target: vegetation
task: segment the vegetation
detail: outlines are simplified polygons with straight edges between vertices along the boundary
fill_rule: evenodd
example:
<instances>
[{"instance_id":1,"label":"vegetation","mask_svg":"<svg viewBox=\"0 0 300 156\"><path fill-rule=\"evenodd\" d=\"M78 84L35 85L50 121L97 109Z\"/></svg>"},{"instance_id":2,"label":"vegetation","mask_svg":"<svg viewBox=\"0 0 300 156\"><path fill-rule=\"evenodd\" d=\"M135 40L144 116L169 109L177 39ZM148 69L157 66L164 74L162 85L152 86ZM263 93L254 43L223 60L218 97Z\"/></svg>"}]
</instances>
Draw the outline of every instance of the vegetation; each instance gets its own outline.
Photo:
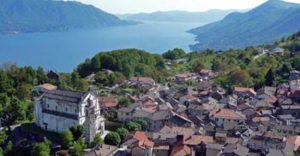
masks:
<instances>
[{"instance_id":1,"label":"vegetation","mask_svg":"<svg viewBox=\"0 0 300 156\"><path fill-rule=\"evenodd\" d=\"M127 127L125 128L129 130L127 131L138 131L142 130L142 126L138 123L132 121L128 121L130 122L127 122L125 127Z\"/></svg>"},{"instance_id":2,"label":"vegetation","mask_svg":"<svg viewBox=\"0 0 300 156\"><path fill-rule=\"evenodd\" d=\"M85 143L84 139L80 137L76 143L75 144L73 148L71 149L70 149L69 153L73 156L83 156L85 154L84 150L87 146Z\"/></svg>"},{"instance_id":3,"label":"vegetation","mask_svg":"<svg viewBox=\"0 0 300 156\"><path fill-rule=\"evenodd\" d=\"M46 141L39 143L35 143L31 152L31 155L34 156L50 156L51 145L51 141L47 140Z\"/></svg>"},{"instance_id":4,"label":"vegetation","mask_svg":"<svg viewBox=\"0 0 300 156\"><path fill-rule=\"evenodd\" d=\"M0 1L0 7L2 18L0 19L0 23L5 23L0 29L0 33L10 33L11 31L24 32L58 31L62 31L74 27L84 27L107 26L124 25L135 24L138 22L120 20L119 18L111 14L105 12L93 6L89 5L85 5L81 3L77 2L57 2L51 1L29 0L12 0L8 1Z\"/></svg>"},{"instance_id":5,"label":"vegetation","mask_svg":"<svg viewBox=\"0 0 300 156\"><path fill-rule=\"evenodd\" d=\"M140 124L143 131L144 130L145 131L148 127L148 122L146 120L141 119L137 120L136 124L137 123Z\"/></svg>"},{"instance_id":6,"label":"vegetation","mask_svg":"<svg viewBox=\"0 0 300 156\"><path fill-rule=\"evenodd\" d=\"M121 141L125 140L129 133L129 131L125 128L119 128L115 131L119 134L121 140L123 140Z\"/></svg>"},{"instance_id":7,"label":"vegetation","mask_svg":"<svg viewBox=\"0 0 300 156\"><path fill-rule=\"evenodd\" d=\"M161 55L166 59L175 60L183 58L187 55L186 54L183 49L180 49L176 48L172 50L169 50Z\"/></svg>"},{"instance_id":8,"label":"vegetation","mask_svg":"<svg viewBox=\"0 0 300 156\"><path fill-rule=\"evenodd\" d=\"M62 143L63 147L68 148L72 146L73 145L73 141L74 139L72 134L70 130L65 130L61 135Z\"/></svg>"},{"instance_id":9,"label":"vegetation","mask_svg":"<svg viewBox=\"0 0 300 156\"><path fill-rule=\"evenodd\" d=\"M122 98L118 101L118 105L121 106L127 107L131 105L132 104L129 98Z\"/></svg>"},{"instance_id":10,"label":"vegetation","mask_svg":"<svg viewBox=\"0 0 300 156\"><path fill-rule=\"evenodd\" d=\"M83 63L79 64L76 71L78 72L81 77L85 77L91 74L100 72L100 69L107 69L119 72L123 74L127 78L134 76L150 76L157 80L158 80L161 75L164 75L165 68L165 64L164 60L162 56L157 54L151 54L141 50L135 49L125 49L121 50L116 50L109 52L102 52L97 54L91 59L86 59ZM98 74L100 77L97 82L101 82L106 80L102 80L104 76L100 74Z\"/></svg>"},{"instance_id":11,"label":"vegetation","mask_svg":"<svg viewBox=\"0 0 300 156\"><path fill-rule=\"evenodd\" d=\"M121 143L121 140L119 134L115 132L111 132L107 134L104 139L105 144L117 146Z\"/></svg>"},{"instance_id":12,"label":"vegetation","mask_svg":"<svg viewBox=\"0 0 300 156\"><path fill-rule=\"evenodd\" d=\"M69 128L69 129L71 132L74 138L74 141L77 141L84 133L84 126L82 125L75 125Z\"/></svg>"},{"instance_id":13,"label":"vegetation","mask_svg":"<svg viewBox=\"0 0 300 156\"><path fill-rule=\"evenodd\" d=\"M104 144L104 140L101 138L100 134L96 134L93 141L92 141L90 149L91 148L92 148L100 144Z\"/></svg>"}]
</instances>

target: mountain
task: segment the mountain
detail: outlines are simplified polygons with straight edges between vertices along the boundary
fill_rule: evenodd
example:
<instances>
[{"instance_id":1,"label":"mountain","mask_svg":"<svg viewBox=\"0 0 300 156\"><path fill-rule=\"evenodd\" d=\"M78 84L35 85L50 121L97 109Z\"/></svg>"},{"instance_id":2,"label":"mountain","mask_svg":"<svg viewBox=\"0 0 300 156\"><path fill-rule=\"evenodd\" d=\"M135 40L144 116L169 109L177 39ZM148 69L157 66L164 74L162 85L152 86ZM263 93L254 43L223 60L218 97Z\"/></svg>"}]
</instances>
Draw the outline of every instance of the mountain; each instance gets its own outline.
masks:
<instances>
[{"instance_id":1,"label":"mountain","mask_svg":"<svg viewBox=\"0 0 300 156\"><path fill-rule=\"evenodd\" d=\"M79 2L69 1L40 0L0 0L0 33L7 33L30 32L57 31L61 30L65 30L70 28L89 27L113 26L120 25L126 25L135 24L136 22L131 21L121 20L114 15L105 12L91 5L86 5Z\"/></svg>"},{"instance_id":2,"label":"mountain","mask_svg":"<svg viewBox=\"0 0 300 156\"><path fill-rule=\"evenodd\" d=\"M240 12L244 12L247 10L222 10L212 9L214 10L210 10L203 12L196 12L178 11L174 11L160 12L162 11L150 13L129 14L117 15L117 16L123 19L131 20L144 21L159 21L178 22L195 22L208 23L220 20L230 13L237 11Z\"/></svg>"},{"instance_id":3,"label":"mountain","mask_svg":"<svg viewBox=\"0 0 300 156\"><path fill-rule=\"evenodd\" d=\"M296 31L300 30L300 4L286 2L278 0L269 0L261 5L245 13L232 13L226 16L223 20L205 25L188 31L196 35L196 40L198 43L194 45L190 45L191 50L196 51L211 48L218 50L222 50L232 48L243 48L247 46L255 46L261 44L266 44L275 41Z\"/></svg>"}]
</instances>

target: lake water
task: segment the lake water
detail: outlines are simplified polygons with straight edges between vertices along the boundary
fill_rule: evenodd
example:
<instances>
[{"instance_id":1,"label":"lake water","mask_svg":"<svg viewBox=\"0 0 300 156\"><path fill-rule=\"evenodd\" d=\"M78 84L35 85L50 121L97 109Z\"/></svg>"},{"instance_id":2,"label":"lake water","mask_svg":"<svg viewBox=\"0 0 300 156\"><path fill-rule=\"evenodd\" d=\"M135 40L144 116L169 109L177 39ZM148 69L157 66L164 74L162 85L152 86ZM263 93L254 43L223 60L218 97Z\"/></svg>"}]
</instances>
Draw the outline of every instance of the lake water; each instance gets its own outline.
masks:
<instances>
[{"instance_id":1,"label":"lake water","mask_svg":"<svg viewBox=\"0 0 300 156\"><path fill-rule=\"evenodd\" d=\"M163 22L146 22L143 24L128 26L122 26L91 29L77 29L64 32L57 32L35 33L11 35L0 35L0 62L15 62L20 66L30 65L36 68L41 65L46 70L52 69L61 72L70 72L77 67L78 64L82 62L87 58L92 58L97 52L116 50L114 49L134 48L141 49L153 53L162 53L177 47L189 52L188 45L195 43L195 36L185 32L188 30L204 24L198 23L185 23Z\"/></svg>"}]
</instances>

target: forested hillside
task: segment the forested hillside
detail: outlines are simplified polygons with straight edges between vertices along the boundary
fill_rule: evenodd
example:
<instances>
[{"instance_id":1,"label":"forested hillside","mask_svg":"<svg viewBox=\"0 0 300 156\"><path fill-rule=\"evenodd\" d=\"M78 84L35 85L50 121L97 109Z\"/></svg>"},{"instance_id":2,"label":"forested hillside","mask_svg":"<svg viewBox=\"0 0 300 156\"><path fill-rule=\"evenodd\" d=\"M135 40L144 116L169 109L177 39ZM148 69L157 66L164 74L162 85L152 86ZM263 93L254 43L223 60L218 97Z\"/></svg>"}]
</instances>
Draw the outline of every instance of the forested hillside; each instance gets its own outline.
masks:
<instances>
[{"instance_id":1,"label":"forested hillside","mask_svg":"<svg viewBox=\"0 0 300 156\"><path fill-rule=\"evenodd\" d=\"M269 0L263 4L245 13L234 13L230 14L220 21L212 23L188 31L196 35L197 35L196 39L198 43L190 46L193 51L204 50L202 49L212 48L218 50L223 50L231 48L244 48L247 46L256 46L260 44L266 44L274 42L284 36L287 36L299 30L300 28L300 4L286 2L279 0Z\"/></svg>"},{"instance_id":2,"label":"forested hillside","mask_svg":"<svg viewBox=\"0 0 300 156\"><path fill-rule=\"evenodd\" d=\"M39 0L2 0L0 3L0 33L8 33L29 32L54 31L64 30L75 27L90 27L109 26L122 25L135 24L136 22L121 20L117 17L111 14L105 12L91 5L86 5L79 2L71 1L55 1L51 0L47 1Z\"/></svg>"}]
</instances>

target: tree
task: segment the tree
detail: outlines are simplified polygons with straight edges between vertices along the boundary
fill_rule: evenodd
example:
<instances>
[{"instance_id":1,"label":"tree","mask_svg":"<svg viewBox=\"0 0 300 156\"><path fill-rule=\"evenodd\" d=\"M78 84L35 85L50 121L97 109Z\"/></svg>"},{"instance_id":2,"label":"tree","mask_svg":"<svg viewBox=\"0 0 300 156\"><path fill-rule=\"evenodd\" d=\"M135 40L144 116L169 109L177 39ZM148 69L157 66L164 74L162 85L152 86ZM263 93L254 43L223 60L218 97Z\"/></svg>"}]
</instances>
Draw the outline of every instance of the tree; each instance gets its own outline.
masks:
<instances>
[{"instance_id":1,"label":"tree","mask_svg":"<svg viewBox=\"0 0 300 156\"><path fill-rule=\"evenodd\" d=\"M22 106L21 101L19 100L15 97L13 97L10 104L8 104L4 107L2 109L0 112L0 116L2 124L6 126L8 128L8 132L9 134L11 133L11 129L10 127L17 119L21 119L24 115L23 109Z\"/></svg>"},{"instance_id":2,"label":"tree","mask_svg":"<svg viewBox=\"0 0 300 156\"><path fill-rule=\"evenodd\" d=\"M199 59L195 61L194 60L193 67L194 71L198 73L203 69L205 68L201 60Z\"/></svg>"},{"instance_id":3,"label":"tree","mask_svg":"<svg viewBox=\"0 0 300 156\"><path fill-rule=\"evenodd\" d=\"M71 132L73 136L74 140L75 141L76 141L81 137L85 130L83 125L75 125L69 128L69 129Z\"/></svg>"},{"instance_id":4,"label":"tree","mask_svg":"<svg viewBox=\"0 0 300 156\"><path fill-rule=\"evenodd\" d=\"M74 139L72 134L70 130L66 129L68 130L66 130L61 134L62 144L64 147L68 148L72 146L73 142Z\"/></svg>"},{"instance_id":5,"label":"tree","mask_svg":"<svg viewBox=\"0 0 300 156\"><path fill-rule=\"evenodd\" d=\"M30 86L28 85L20 85L22 86L18 86L16 89L16 95L19 99L23 100L32 98L29 96L31 95Z\"/></svg>"},{"instance_id":6,"label":"tree","mask_svg":"<svg viewBox=\"0 0 300 156\"><path fill-rule=\"evenodd\" d=\"M76 89L80 91L87 91L89 87L89 84L85 79L81 78L76 85Z\"/></svg>"},{"instance_id":7,"label":"tree","mask_svg":"<svg viewBox=\"0 0 300 156\"><path fill-rule=\"evenodd\" d=\"M106 144L117 146L120 144L121 140L119 134L115 132L111 132L109 133L105 136L104 143L105 141L105 145Z\"/></svg>"},{"instance_id":8,"label":"tree","mask_svg":"<svg viewBox=\"0 0 300 156\"><path fill-rule=\"evenodd\" d=\"M125 126L127 130L128 128L128 131L138 131L142 130L141 125L137 123L130 121L128 122L127 122L126 126Z\"/></svg>"},{"instance_id":9,"label":"tree","mask_svg":"<svg viewBox=\"0 0 300 156\"><path fill-rule=\"evenodd\" d=\"M92 141L90 149L91 148L92 148L98 145L99 144L104 144L104 140L101 138L100 134L96 134L93 141Z\"/></svg>"},{"instance_id":10,"label":"tree","mask_svg":"<svg viewBox=\"0 0 300 156\"><path fill-rule=\"evenodd\" d=\"M85 148L87 147L83 139L83 138L80 137L76 143L75 144L73 148L71 149L70 150L70 154L73 156L83 156L85 152L84 153L84 148Z\"/></svg>"},{"instance_id":11,"label":"tree","mask_svg":"<svg viewBox=\"0 0 300 156\"><path fill-rule=\"evenodd\" d=\"M242 84L244 86L249 86L250 81L250 77L248 73L248 72L245 71L240 69L238 69L236 70L230 74L229 79L231 83L236 84Z\"/></svg>"},{"instance_id":12,"label":"tree","mask_svg":"<svg viewBox=\"0 0 300 156\"><path fill-rule=\"evenodd\" d=\"M141 125L142 129L142 130L146 130L148 126L148 124L146 120L140 119L136 122Z\"/></svg>"},{"instance_id":13,"label":"tree","mask_svg":"<svg viewBox=\"0 0 300 156\"><path fill-rule=\"evenodd\" d=\"M3 130L1 130L0 133L0 144L4 144L8 137L6 134L7 133Z\"/></svg>"},{"instance_id":14,"label":"tree","mask_svg":"<svg viewBox=\"0 0 300 156\"><path fill-rule=\"evenodd\" d=\"M266 80L265 83L266 86L273 86L275 77L275 74L272 68L270 68L265 77Z\"/></svg>"},{"instance_id":15,"label":"tree","mask_svg":"<svg viewBox=\"0 0 300 156\"><path fill-rule=\"evenodd\" d=\"M13 143L10 141L9 141L6 146L4 150L4 154L6 155L10 155L8 153L12 152Z\"/></svg>"},{"instance_id":16,"label":"tree","mask_svg":"<svg viewBox=\"0 0 300 156\"><path fill-rule=\"evenodd\" d=\"M129 133L129 131L125 128L119 128L115 131L119 134L121 141L125 140Z\"/></svg>"},{"instance_id":17,"label":"tree","mask_svg":"<svg viewBox=\"0 0 300 156\"><path fill-rule=\"evenodd\" d=\"M50 149L51 144L52 143L48 140L45 141L40 143L35 143L31 152L31 155L34 156L50 156L50 152L51 148Z\"/></svg>"},{"instance_id":18,"label":"tree","mask_svg":"<svg viewBox=\"0 0 300 156\"><path fill-rule=\"evenodd\" d=\"M123 98L119 100L118 103L120 106L124 106L127 107L131 105L132 104L129 98Z\"/></svg>"}]
</instances>

